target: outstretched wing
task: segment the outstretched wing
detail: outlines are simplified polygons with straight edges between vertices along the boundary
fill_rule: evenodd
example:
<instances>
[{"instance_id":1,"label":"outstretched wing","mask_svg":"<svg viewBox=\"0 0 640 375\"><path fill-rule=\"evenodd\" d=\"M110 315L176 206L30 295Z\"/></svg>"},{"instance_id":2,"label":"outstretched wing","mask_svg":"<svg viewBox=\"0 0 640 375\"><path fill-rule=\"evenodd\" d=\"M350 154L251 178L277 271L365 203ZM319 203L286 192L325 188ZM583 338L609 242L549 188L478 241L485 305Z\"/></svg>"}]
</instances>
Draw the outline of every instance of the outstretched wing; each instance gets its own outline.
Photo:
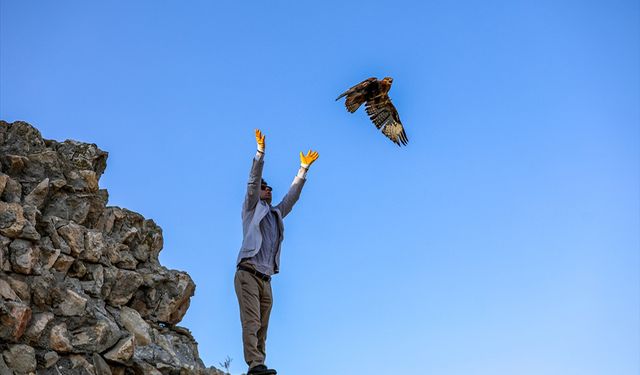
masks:
<instances>
[{"instance_id":1,"label":"outstretched wing","mask_svg":"<svg viewBox=\"0 0 640 375\"><path fill-rule=\"evenodd\" d=\"M374 125L387 137L399 146L408 144L408 139L405 132L397 111L387 94L377 96L367 101L366 106L366 111Z\"/></svg>"},{"instance_id":2,"label":"outstretched wing","mask_svg":"<svg viewBox=\"0 0 640 375\"><path fill-rule=\"evenodd\" d=\"M365 92L367 87L372 83L377 81L377 78L373 77L371 77L355 85L346 91L341 94L337 99L336 97L336 101L343 97L357 92L361 93Z\"/></svg>"},{"instance_id":3,"label":"outstretched wing","mask_svg":"<svg viewBox=\"0 0 640 375\"><path fill-rule=\"evenodd\" d=\"M369 86L377 81L377 78L371 77L352 87L340 95L336 100L336 101L345 96L347 97L345 103L347 110L352 113L356 111L366 100L366 94L369 90Z\"/></svg>"}]
</instances>

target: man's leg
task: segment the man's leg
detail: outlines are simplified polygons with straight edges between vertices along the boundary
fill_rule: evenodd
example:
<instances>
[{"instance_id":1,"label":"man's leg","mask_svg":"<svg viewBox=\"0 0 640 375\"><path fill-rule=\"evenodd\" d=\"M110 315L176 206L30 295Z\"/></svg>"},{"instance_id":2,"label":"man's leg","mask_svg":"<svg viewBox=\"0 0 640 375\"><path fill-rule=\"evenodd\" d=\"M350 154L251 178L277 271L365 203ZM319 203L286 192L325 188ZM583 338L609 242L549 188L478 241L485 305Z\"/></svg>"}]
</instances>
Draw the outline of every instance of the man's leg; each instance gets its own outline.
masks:
<instances>
[{"instance_id":1,"label":"man's leg","mask_svg":"<svg viewBox=\"0 0 640 375\"><path fill-rule=\"evenodd\" d=\"M266 356L266 342L269 320L273 302L271 284L271 282L261 281L262 288L260 298L261 327L257 332L258 342L258 349L261 353L264 359Z\"/></svg>"},{"instance_id":2,"label":"man's leg","mask_svg":"<svg viewBox=\"0 0 640 375\"><path fill-rule=\"evenodd\" d=\"M234 284L237 297L239 302L244 354L245 360L250 368L264 363L265 358L264 353L264 349L259 349L259 343L258 332L261 327L261 307L260 288L259 281L252 275L246 272L238 270L235 275Z\"/></svg>"}]
</instances>

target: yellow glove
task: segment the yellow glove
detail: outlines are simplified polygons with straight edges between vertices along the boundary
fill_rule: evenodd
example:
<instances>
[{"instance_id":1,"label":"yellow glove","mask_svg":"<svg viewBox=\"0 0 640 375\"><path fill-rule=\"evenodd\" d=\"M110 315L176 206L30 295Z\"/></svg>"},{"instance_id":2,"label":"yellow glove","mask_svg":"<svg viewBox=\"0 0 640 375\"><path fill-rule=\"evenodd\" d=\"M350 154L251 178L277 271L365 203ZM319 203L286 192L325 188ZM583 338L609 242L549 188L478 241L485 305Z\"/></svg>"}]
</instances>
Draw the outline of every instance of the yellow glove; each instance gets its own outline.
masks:
<instances>
[{"instance_id":1,"label":"yellow glove","mask_svg":"<svg viewBox=\"0 0 640 375\"><path fill-rule=\"evenodd\" d=\"M265 149L265 135L263 135L259 129L255 129L255 136L257 144L257 150L264 153Z\"/></svg>"},{"instance_id":2,"label":"yellow glove","mask_svg":"<svg viewBox=\"0 0 640 375\"><path fill-rule=\"evenodd\" d=\"M305 156L301 151L300 154L301 167L308 169L311 164L317 160L319 156L318 152L310 150L309 150L307 154Z\"/></svg>"}]
</instances>

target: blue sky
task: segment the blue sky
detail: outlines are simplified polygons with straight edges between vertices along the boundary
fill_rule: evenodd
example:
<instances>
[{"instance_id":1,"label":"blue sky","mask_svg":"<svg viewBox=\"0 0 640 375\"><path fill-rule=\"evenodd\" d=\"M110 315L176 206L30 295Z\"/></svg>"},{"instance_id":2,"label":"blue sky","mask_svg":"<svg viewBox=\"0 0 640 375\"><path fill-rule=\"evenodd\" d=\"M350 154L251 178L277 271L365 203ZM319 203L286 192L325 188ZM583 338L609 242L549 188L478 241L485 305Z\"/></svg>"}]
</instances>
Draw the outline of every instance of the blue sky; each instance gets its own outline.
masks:
<instances>
[{"instance_id":1,"label":"blue sky","mask_svg":"<svg viewBox=\"0 0 640 375\"><path fill-rule=\"evenodd\" d=\"M283 196L298 168L298 151L314 148L320 152L298 204L287 219L280 272L273 282L275 303L269 332L267 362L282 374L393 374L556 375L637 374L640 370L640 58L640 4L636 1L439 1L349 2L113 1L108 2L0 0L0 119L30 121L47 139L73 139L94 143L110 153L107 169L99 184L110 192L109 204L128 208L156 221L164 230L165 245L160 261L167 267L188 271L198 286L182 325L192 330L206 365L216 365L230 355L233 375L247 370L243 360L238 309L233 287L234 264L241 241L240 211L254 146L253 128L261 128L267 138L265 177L274 188L274 202ZM410 141L407 148L398 148L375 130L362 111L350 115L334 98L348 87L370 76L395 78L390 95L398 109Z\"/></svg>"}]
</instances>

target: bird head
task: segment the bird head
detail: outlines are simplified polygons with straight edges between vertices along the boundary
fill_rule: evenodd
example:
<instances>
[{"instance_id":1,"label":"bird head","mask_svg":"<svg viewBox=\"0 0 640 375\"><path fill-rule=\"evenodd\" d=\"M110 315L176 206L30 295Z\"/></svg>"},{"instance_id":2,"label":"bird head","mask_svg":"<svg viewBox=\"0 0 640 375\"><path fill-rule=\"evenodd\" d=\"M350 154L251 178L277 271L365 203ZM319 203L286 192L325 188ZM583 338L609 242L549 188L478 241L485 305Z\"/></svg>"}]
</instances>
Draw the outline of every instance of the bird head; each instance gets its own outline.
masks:
<instances>
[{"instance_id":1,"label":"bird head","mask_svg":"<svg viewBox=\"0 0 640 375\"><path fill-rule=\"evenodd\" d=\"M390 85L392 84L393 80L393 78L389 77L385 77L383 80L384 82L389 84Z\"/></svg>"}]
</instances>

